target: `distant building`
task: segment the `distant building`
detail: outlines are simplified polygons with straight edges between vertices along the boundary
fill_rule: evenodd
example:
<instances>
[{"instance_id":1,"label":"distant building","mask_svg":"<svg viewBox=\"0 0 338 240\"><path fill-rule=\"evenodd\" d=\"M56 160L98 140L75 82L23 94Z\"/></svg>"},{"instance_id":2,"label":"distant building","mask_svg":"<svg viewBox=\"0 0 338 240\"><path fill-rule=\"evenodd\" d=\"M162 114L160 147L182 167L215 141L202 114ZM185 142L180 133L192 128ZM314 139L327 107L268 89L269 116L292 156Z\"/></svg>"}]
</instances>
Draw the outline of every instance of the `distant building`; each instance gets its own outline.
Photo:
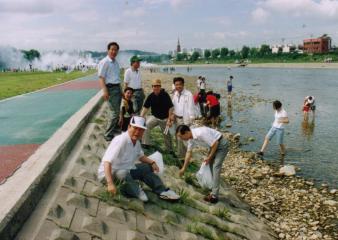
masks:
<instances>
[{"instance_id":1,"label":"distant building","mask_svg":"<svg viewBox=\"0 0 338 240\"><path fill-rule=\"evenodd\" d=\"M290 53L295 51L296 50L296 46L292 44L286 44L288 45L284 45L282 48L282 52L285 53Z\"/></svg>"},{"instance_id":2,"label":"distant building","mask_svg":"<svg viewBox=\"0 0 338 240\"><path fill-rule=\"evenodd\" d=\"M181 53L181 47L180 42L178 37L178 39L176 51L176 53Z\"/></svg>"},{"instance_id":3,"label":"distant building","mask_svg":"<svg viewBox=\"0 0 338 240\"><path fill-rule=\"evenodd\" d=\"M325 34L324 35L318 38L304 39L303 42L303 51L306 53L326 53L330 51L331 47L331 38Z\"/></svg>"},{"instance_id":4,"label":"distant building","mask_svg":"<svg viewBox=\"0 0 338 240\"><path fill-rule=\"evenodd\" d=\"M271 46L271 49L273 54L282 53L290 53L295 51L296 50L296 46L292 44L287 44L285 45L275 45Z\"/></svg>"},{"instance_id":5,"label":"distant building","mask_svg":"<svg viewBox=\"0 0 338 240\"><path fill-rule=\"evenodd\" d=\"M273 45L272 47L271 45L271 50L273 54L278 54L276 53L282 52L282 46L280 45Z\"/></svg>"}]
</instances>

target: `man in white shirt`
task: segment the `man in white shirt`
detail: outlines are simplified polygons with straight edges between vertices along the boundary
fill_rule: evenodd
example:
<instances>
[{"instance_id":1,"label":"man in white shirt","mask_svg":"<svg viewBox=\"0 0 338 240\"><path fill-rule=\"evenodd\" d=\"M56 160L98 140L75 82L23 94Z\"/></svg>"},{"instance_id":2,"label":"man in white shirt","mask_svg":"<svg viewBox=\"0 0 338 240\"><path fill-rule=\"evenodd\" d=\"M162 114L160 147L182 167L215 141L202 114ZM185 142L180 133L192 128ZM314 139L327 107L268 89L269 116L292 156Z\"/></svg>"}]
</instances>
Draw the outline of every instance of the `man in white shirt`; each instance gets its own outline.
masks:
<instances>
[{"instance_id":1,"label":"man in white shirt","mask_svg":"<svg viewBox=\"0 0 338 240\"><path fill-rule=\"evenodd\" d=\"M176 77L173 79L173 83L175 87L175 91L173 95L172 100L174 107L174 113L172 116L172 122L175 122L177 126L183 124L187 125L191 125L196 116L195 111L194 102L192 93L188 90L184 89L184 79L181 77ZM178 156L180 157L184 157L186 152L186 148L182 140L181 140L177 138L177 146Z\"/></svg>"},{"instance_id":2,"label":"man in white shirt","mask_svg":"<svg viewBox=\"0 0 338 240\"><path fill-rule=\"evenodd\" d=\"M287 113L282 107L282 103L277 100L273 102L273 108L275 111L275 118L271 128L265 137L264 142L262 146L260 151L256 153L260 156L263 156L269 142L274 136L275 134L277 137L277 144L279 144L280 148L281 155L284 156L285 154L285 145L283 144L284 130L284 125L289 123L289 121Z\"/></svg>"},{"instance_id":3,"label":"man in white shirt","mask_svg":"<svg viewBox=\"0 0 338 240\"><path fill-rule=\"evenodd\" d=\"M124 76L124 82L125 88L129 87L133 88L134 91L133 100L132 99L134 106L133 106L135 113L135 114L139 115L142 108L144 100L145 97L143 87L142 89L142 84L141 73L139 69L140 67L140 61L142 61L142 59L136 56L133 56L130 60L131 67L126 70Z\"/></svg>"},{"instance_id":4,"label":"man in white shirt","mask_svg":"<svg viewBox=\"0 0 338 240\"><path fill-rule=\"evenodd\" d=\"M210 149L208 156L204 160L205 163L210 166L212 174L213 180L213 184L211 193L206 196L204 200L211 203L217 203L218 201L221 168L226 156L228 152L228 143L223 137L221 133L213 129L206 127L191 128L186 125L179 125L176 130L176 136L181 139L188 142L188 147L183 167L179 170L179 175L182 176L187 168L190 162L192 154L192 148L198 145L209 147Z\"/></svg>"},{"instance_id":5,"label":"man in white shirt","mask_svg":"<svg viewBox=\"0 0 338 240\"><path fill-rule=\"evenodd\" d=\"M122 181L121 192L125 195L131 197L137 197L142 201L146 202L148 199L144 191L140 188L139 184L136 180L140 180L147 184L151 188L154 193L158 194L160 198L167 200L178 200L180 197L174 192L165 187L162 181L154 172L158 172L159 169L155 161L152 160L145 156L141 147L140 140L146 128L146 123L143 117L135 116L130 119L130 124L127 131L114 138L108 147L103 157L98 170L98 177L101 181L105 178L107 185L107 190L113 195L115 195L117 191L114 181L115 178ZM138 160L142 163L135 164Z\"/></svg>"},{"instance_id":6,"label":"man in white shirt","mask_svg":"<svg viewBox=\"0 0 338 240\"><path fill-rule=\"evenodd\" d=\"M112 118L110 124L109 124L105 134L105 139L110 142L112 138L120 133L120 128L118 124L119 120L119 115L122 93L120 85L120 68L118 62L116 61L116 57L118 53L119 49L119 45L115 42L108 43L108 55L99 62L98 67L98 74L100 85L103 91L103 99L109 103L110 108L112 112Z\"/></svg>"}]
</instances>

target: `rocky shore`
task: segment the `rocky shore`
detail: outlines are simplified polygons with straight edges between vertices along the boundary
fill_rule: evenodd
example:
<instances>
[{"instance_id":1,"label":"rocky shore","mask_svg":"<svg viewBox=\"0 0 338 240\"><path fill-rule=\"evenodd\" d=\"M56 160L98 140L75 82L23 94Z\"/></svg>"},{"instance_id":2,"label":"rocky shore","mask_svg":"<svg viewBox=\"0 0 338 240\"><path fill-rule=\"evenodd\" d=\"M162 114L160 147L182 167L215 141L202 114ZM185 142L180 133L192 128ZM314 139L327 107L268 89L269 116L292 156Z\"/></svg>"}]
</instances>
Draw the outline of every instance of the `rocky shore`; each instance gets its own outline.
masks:
<instances>
[{"instance_id":1,"label":"rocky shore","mask_svg":"<svg viewBox=\"0 0 338 240\"><path fill-rule=\"evenodd\" d=\"M234 138L235 134L229 134L232 141L232 146L228 157L223 166L223 171L222 175L226 183L236 190L240 195L251 207L253 213L261 219L267 220L266 222L277 234L280 239L295 239L299 240L312 239L338 239L338 199L337 190L331 189L324 185L320 188L315 187L313 182L304 179L296 176L284 176L279 173L279 167L270 165L262 160L258 159L255 153L241 151L239 147L239 141Z\"/></svg>"}]
</instances>

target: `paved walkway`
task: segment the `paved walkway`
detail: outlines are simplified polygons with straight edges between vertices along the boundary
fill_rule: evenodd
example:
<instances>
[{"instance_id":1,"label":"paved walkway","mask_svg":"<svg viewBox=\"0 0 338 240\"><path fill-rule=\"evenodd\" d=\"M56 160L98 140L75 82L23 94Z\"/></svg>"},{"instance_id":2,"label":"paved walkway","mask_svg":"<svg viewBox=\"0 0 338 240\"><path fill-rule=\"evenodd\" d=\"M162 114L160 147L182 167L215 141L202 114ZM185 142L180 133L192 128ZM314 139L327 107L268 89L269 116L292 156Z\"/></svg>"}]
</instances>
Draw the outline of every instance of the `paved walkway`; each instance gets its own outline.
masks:
<instances>
[{"instance_id":1,"label":"paved walkway","mask_svg":"<svg viewBox=\"0 0 338 240\"><path fill-rule=\"evenodd\" d=\"M22 95L6 100L0 101L0 127L1 131L0 136L0 184L4 183L8 177L12 175L21 165L25 161L35 152L37 148L53 135L54 132L64 124L64 122L78 110L99 91L99 84L95 75L91 75L59 85L44 89L40 91Z\"/></svg>"}]
</instances>

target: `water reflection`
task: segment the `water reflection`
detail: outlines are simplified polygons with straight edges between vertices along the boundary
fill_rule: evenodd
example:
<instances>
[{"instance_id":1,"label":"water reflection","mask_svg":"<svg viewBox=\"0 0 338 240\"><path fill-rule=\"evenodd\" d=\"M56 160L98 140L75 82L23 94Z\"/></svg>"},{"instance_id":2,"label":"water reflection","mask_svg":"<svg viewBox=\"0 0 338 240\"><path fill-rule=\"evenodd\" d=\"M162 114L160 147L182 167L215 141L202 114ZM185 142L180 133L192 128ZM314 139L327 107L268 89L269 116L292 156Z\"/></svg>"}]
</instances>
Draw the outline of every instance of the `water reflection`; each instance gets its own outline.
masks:
<instances>
[{"instance_id":1,"label":"water reflection","mask_svg":"<svg viewBox=\"0 0 338 240\"><path fill-rule=\"evenodd\" d=\"M311 140L311 139L313 135L315 126L315 121L313 117L311 121L310 121L306 119L302 121L301 128L302 126L302 134L307 140Z\"/></svg>"},{"instance_id":2,"label":"water reflection","mask_svg":"<svg viewBox=\"0 0 338 240\"><path fill-rule=\"evenodd\" d=\"M231 122L233 119L232 110L232 106L231 101L228 101L227 104L227 117Z\"/></svg>"}]
</instances>

